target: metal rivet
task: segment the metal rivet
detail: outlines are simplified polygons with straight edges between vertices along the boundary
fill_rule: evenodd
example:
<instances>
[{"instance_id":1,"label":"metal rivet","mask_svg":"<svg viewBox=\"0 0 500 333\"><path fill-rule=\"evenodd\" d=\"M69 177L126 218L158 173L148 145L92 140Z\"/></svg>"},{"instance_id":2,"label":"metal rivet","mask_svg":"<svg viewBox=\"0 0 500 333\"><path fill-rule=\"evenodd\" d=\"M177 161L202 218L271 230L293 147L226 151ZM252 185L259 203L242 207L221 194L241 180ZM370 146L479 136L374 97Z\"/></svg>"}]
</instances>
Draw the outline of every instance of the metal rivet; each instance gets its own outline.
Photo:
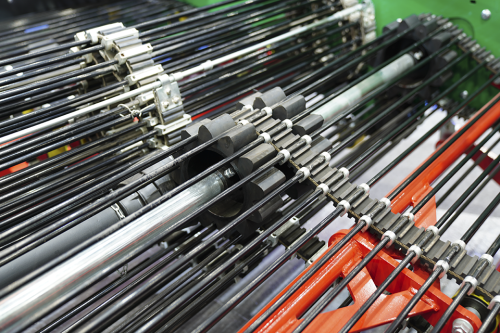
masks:
<instances>
[{"instance_id":1,"label":"metal rivet","mask_svg":"<svg viewBox=\"0 0 500 333\"><path fill-rule=\"evenodd\" d=\"M491 11L488 9L483 9L481 13L481 18L484 20L488 20L491 16Z\"/></svg>"}]
</instances>

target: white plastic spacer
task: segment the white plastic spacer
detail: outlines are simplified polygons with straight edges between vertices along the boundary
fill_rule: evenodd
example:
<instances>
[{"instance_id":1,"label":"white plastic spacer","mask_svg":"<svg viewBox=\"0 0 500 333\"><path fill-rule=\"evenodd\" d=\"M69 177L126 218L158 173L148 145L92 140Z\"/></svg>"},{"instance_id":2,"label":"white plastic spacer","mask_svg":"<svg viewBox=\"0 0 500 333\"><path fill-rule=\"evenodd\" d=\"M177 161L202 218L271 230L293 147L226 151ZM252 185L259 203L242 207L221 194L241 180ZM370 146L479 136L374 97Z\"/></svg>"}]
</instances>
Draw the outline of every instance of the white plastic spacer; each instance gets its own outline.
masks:
<instances>
[{"instance_id":1,"label":"white plastic spacer","mask_svg":"<svg viewBox=\"0 0 500 333\"><path fill-rule=\"evenodd\" d=\"M437 227L433 226L428 226L426 230L431 231L433 232L434 236L437 236L439 231Z\"/></svg>"},{"instance_id":2,"label":"white plastic spacer","mask_svg":"<svg viewBox=\"0 0 500 333\"><path fill-rule=\"evenodd\" d=\"M349 176L349 170L347 168L343 167L338 170L338 171L344 174L344 178L350 177Z\"/></svg>"},{"instance_id":3,"label":"white plastic spacer","mask_svg":"<svg viewBox=\"0 0 500 333\"><path fill-rule=\"evenodd\" d=\"M324 152L319 155L322 156L325 158L325 162L328 162L326 163L330 162L331 158L331 156L328 152Z\"/></svg>"},{"instance_id":4,"label":"white plastic spacer","mask_svg":"<svg viewBox=\"0 0 500 333\"><path fill-rule=\"evenodd\" d=\"M358 223L363 222L365 223L365 225L362 229L361 231L363 232L367 231L372 224L373 224L373 220L367 215L363 215L358 221Z\"/></svg>"},{"instance_id":5,"label":"white plastic spacer","mask_svg":"<svg viewBox=\"0 0 500 333\"><path fill-rule=\"evenodd\" d=\"M414 214L412 214L411 212L407 212L402 215L408 217L409 221L414 222Z\"/></svg>"},{"instance_id":6,"label":"white plastic spacer","mask_svg":"<svg viewBox=\"0 0 500 333\"><path fill-rule=\"evenodd\" d=\"M287 128L292 128L293 124L291 120L290 119L286 119L281 122L285 124Z\"/></svg>"},{"instance_id":7,"label":"white plastic spacer","mask_svg":"<svg viewBox=\"0 0 500 333\"><path fill-rule=\"evenodd\" d=\"M244 105L241 110L242 111L251 111L252 113L253 109L253 106L251 105Z\"/></svg>"},{"instance_id":8,"label":"white plastic spacer","mask_svg":"<svg viewBox=\"0 0 500 333\"><path fill-rule=\"evenodd\" d=\"M435 265L433 271L435 271L438 267L442 267L443 269L439 276L439 278L443 278L446 274L449 271L450 267L449 263L444 260L439 260Z\"/></svg>"},{"instance_id":9,"label":"white plastic spacer","mask_svg":"<svg viewBox=\"0 0 500 333\"><path fill-rule=\"evenodd\" d=\"M259 136L264 138L264 142L267 143L269 143L271 140L271 138L269 134L265 132L259 135Z\"/></svg>"},{"instance_id":10,"label":"white plastic spacer","mask_svg":"<svg viewBox=\"0 0 500 333\"><path fill-rule=\"evenodd\" d=\"M267 116L272 116L272 109L269 107L265 107L261 110L265 112Z\"/></svg>"},{"instance_id":11,"label":"white plastic spacer","mask_svg":"<svg viewBox=\"0 0 500 333\"><path fill-rule=\"evenodd\" d=\"M410 251L411 251L415 253L415 255L413 259L411 261L412 264L415 264L420 257L421 257L422 253L422 249L418 246L414 244L408 249L407 256Z\"/></svg>"},{"instance_id":12,"label":"white plastic spacer","mask_svg":"<svg viewBox=\"0 0 500 333\"><path fill-rule=\"evenodd\" d=\"M458 240L454 242L451 244L456 244L460 246L462 250L465 250L466 245L464 241L460 240Z\"/></svg>"},{"instance_id":13,"label":"white plastic spacer","mask_svg":"<svg viewBox=\"0 0 500 333\"><path fill-rule=\"evenodd\" d=\"M322 190L323 192L323 196L324 196L329 192L329 188L326 184L322 183L323 184L320 184L316 187Z\"/></svg>"},{"instance_id":14,"label":"white plastic spacer","mask_svg":"<svg viewBox=\"0 0 500 333\"><path fill-rule=\"evenodd\" d=\"M208 71L212 69L213 69L213 62L211 60L207 60L207 61L203 63L203 67L204 71Z\"/></svg>"},{"instance_id":15,"label":"white plastic spacer","mask_svg":"<svg viewBox=\"0 0 500 333\"><path fill-rule=\"evenodd\" d=\"M491 264L489 265L493 264L493 257L491 255L487 254L483 254L481 257L481 259L484 259L486 260Z\"/></svg>"},{"instance_id":16,"label":"white plastic spacer","mask_svg":"<svg viewBox=\"0 0 500 333\"><path fill-rule=\"evenodd\" d=\"M500 295L496 295L491 301L489 304L488 309L491 310L496 303L500 303Z\"/></svg>"},{"instance_id":17,"label":"white plastic spacer","mask_svg":"<svg viewBox=\"0 0 500 333\"><path fill-rule=\"evenodd\" d=\"M243 126L249 123L250 122L244 119L242 119L238 121L238 124L241 124Z\"/></svg>"},{"instance_id":18,"label":"white plastic spacer","mask_svg":"<svg viewBox=\"0 0 500 333\"><path fill-rule=\"evenodd\" d=\"M468 295L471 295L477 287L478 283L477 279L471 276L466 276L464 280L462 281L461 288L463 288L467 282L471 284L471 286L467 292Z\"/></svg>"},{"instance_id":19,"label":"white plastic spacer","mask_svg":"<svg viewBox=\"0 0 500 333\"><path fill-rule=\"evenodd\" d=\"M312 142L312 139L309 135L305 135L300 138L303 139L304 139L309 146Z\"/></svg>"},{"instance_id":20,"label":"white plastic spacer","mask_svg":"<svg viewBox=\"0 0 500 333\"><path fill-rule=\"evenodd\" d=\"M341 200L343 201L340 201L338 205L344 207L344 212L340 215L343 216L344 216L350 208L351 206L349 202L345 200Z\"/></svg>"},{"instance_id":21,"label":"white plastic spacer","mask_svg":"<svg viewBox=\"0 0 500 333\"><path fill-rule=\"evenodd\" d=\"M385 197L379 200L380 202L385 204L386 208L389 207L391 207L391 201L387 198Z\"/></svg>"},{"instance_id":22,"label":"white plastic spacer","mask_svg":"<svg viewBox=\"0 0 500 333\"><path fill-rule=\"evenodd\" d=\"M283 149L279 152L282 154L283 154L283 159L280 163L281 165L285 163L289 160L291 155L289 151L285 149Z\"/></svg>"},{"instance_id":23,"label":"white plastic spacer","mask_svg":"<svg viewBox=\"0 0 500 333\"><path fill-rule=\"evenodd\" d=\"M387 238L389 238L389 241L386 246L387 248L391 246L394 242L396 240L397 236L393 231L389 230L388 230L382 235L382 239Z\"/></svg>"},{"instance_id":24,"label":"white plastic spacer","mask_svg":"<svg viewBox=\"0 0 500 333\"><path fill-rule=\"evenodd\" d=\"M370 189L370 187L365 183L361 184L358 187L363 189L365 193L369 193Z\"/></svg>"},{"instance_id":25,"label":"white plastic spacer","mask_svg":"<svg viewBox=\"0 0 500 333\"><path fill-rule=\"evenodd\" d=\"M299 180L300 183L307 179L310 175L310 171L309 168L305 167L300 168L297 172L298 174L298 172L302 172L303 173L303 177Z\"/></svg>"}]
</instances>

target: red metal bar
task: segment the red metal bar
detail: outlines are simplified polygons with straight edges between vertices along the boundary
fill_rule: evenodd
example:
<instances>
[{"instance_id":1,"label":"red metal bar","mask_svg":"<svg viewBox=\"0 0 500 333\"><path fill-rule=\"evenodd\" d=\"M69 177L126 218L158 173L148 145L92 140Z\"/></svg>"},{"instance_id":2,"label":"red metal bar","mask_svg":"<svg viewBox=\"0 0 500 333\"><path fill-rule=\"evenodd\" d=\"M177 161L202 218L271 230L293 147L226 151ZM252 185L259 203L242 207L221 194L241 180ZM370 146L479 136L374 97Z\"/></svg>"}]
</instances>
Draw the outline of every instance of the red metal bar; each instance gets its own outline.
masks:
<instances>
[{"instance_id":1,"label":"red metal bar","mask_svg":"<svg viewBox=\"0 0 500 333\"><path fill-rule=\"evenodd\" d=\"M375 237L367 233L357 235L333 258L325 265L304 285L277 311L262 324L256 332L292 332L301 321L300 317L334 282L339 277L345 277L374 246L378 241ZM370 296L375 291L377 286L390 274L399 263L386 250L383 250L347 285L355 303L351 306L320 314L304 332L336 332L342 328L348 320ZM418 269L416 273L405 268L395 281L387 288L391 295L381 295L378 299L353 328L350 332L358 332L392 322L401 311L417 290L424 282L428 273ZM436 324L452 300L441 292L439 288L439 283L435 283L410 313L410 316L421 315L432 324ZM481 324L480 320L474 315L463 307L459 307L449 323L445 328L447 332L451 331L451 322L459 317L468 319L477 330ZM348 231L342 230L331 237L329 243L331 249ZM257 316L261 314L283 294L291 286L289 285L264 308ZM244 331L254 320L253 318L240 332ZM301 274L292 283L296 282L312 265Z\"/></svg>"},{"instance_id":2,"label":"red metal bar","mask_svg":"<svg viewBox=\"0 0 500 333\"><path fill-rule=\"evenodd\" d=\"M467 151L472 144L500 118L500 103L496 103L487 113L470 128L455 142L444 152L423 172L402 191L392 202L392 211L396 213L404 211L408 206L412 206L427 194L432 189L430 184L438 177L462 155ZM432 219L423 222L419 225L424 226L431 225ZM446 142L458 134L456 132L445 141ZM475 116L470 119L469 122L476 117L481 112L477 112ZM491 101L481 109L482 110L492 103ZM500 94L497 94L492 100L498 98ZM420 213L425 214L422 209Z\"/></svg>"}]
</instances>

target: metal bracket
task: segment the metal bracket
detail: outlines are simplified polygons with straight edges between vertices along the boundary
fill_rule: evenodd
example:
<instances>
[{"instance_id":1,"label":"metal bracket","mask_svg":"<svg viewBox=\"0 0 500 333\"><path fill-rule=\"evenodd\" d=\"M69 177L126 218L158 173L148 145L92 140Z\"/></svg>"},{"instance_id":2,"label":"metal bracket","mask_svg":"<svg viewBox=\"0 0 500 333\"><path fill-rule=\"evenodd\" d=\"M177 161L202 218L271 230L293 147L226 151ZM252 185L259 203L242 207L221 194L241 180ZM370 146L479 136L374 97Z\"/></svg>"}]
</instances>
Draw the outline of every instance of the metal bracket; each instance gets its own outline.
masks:
<instances>
[{"instance_id":1,"label":"metal bracket","mask_svg":"<svg viewBox=\"0 0 500 333\"><path fill-rule=\"evenodd\" d=\"M75 34L75 39L76 41L80 41L90 39L91 41L90 45L91 44L93 45L98 43L98 31L110 29L115 28L122 28L124 27L123 23L119 22L115 22L117 23L113 23L94 28L84 31Z\"/></svg>"},{"instance_id":2,"label":"metal bracket","mask_svg":"<svg viewBox=\"0 0 500 333\"><path fill-rule=\"evenodd\" d=\"M149 53L151 53L153 49L151 45L152 44L146 43L148 44L145 44L134 47L127 48L123 50L116 54L115 59L116 60L118 61L119 65L123 64L130 58Z\"/></svg>"},{"instance_id":3,"label":"metal bracket","mask_svg":"<svg viewBox=\"0 0 500 333\"><path fill-rule=\"evenodd\" d=\"M147 92L139 95L134 99L137 101L138 101L140 106L144 105L145 104L154 99L154 95L153 91L149 91Z\"/></svg>"},{"instance_id":4,"label":"metal bracket","mask_svg":"<svg viewBox=\"0 0 500 333\"><path fill-rule=\"evenodd\" d=\"M118 216L120 220L125 219L126 216L124 214L121 210L117 203L114 204L110 206L114 211L115 211Z\"/></svg>"},{"instance_id":5,"label":"metal bracket","mask_svg":"<svg viewBox=\"0 0 500 333\"><path fill-rule=\"evenodd\" d=\"M168 124L163 125L159 125L155 127L159 135L166 135L174 131L183 127L192 122L191 118L188 114L184 114L182 118L178 120L172 122Z\"/></svg>"},{"instance_id":6,"label":"metal bracket","mask_svg":"<svg viewBox=\"0 0 500 333\"><path fill-rule=\"evenodd\" d=\"M162 65L159 64L154 66L148 67L146 68L130 74L125 77L125 80L127 80L129 85L131 86L135 84L139 81L144 79L150 77L160 74L163 70Z\"/></svg>"},{"instance_id":7,"label":"metal bracket","mask_svg":"<svg viewBox=\"0 0 500 333\"><path fill-rule=\"evenodd\" d=\"M139 32L137 29L133 28L127 28L129 29L122 30L118 32L105 36L103 36L101 40L101 44L106 50L110 50L112 47L114 42L121 39L131 37L137 37L139 36Z\"/></svg>"},{"instance_id":8,"label":"metal bracket","mask_svg":"<svg viewBox=\"0 0 500 333\"><path fill-rule=\"evenodd\" d=\"M155 89L154 90L154 98L158 113L159 113L159 118L162 125L166 125L163 119L163 113L169 110L182 105L182 101L180 91L177 82L171 82L170 77L165 74L160 76L156 79L161 82L161 86Z\"/></svg>"}]
</instances>

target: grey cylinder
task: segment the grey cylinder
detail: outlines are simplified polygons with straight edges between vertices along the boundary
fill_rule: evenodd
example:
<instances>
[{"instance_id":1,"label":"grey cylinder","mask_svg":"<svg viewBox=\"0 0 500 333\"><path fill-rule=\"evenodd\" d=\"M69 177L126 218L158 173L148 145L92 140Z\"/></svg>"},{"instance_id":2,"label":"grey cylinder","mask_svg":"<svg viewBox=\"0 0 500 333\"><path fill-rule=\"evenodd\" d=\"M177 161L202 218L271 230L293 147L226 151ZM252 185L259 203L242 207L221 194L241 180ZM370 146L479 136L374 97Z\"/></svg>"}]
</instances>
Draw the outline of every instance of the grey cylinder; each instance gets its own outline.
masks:
<instances>
[{"instance_id":1,"label":"grey cylinder","mask_svg":"<svg viewBox=\"0 0 500 333\"><path fill-rule=\"evenodd\" d=\"M412 56L408 54L405 54L359 83L320 107L311 114L321 115L325 121L332 119L336 114L348 108L358 102L361 98L381 85L390 81L407 70L414 66L415 62Z\"/></svg>"},{"instance_id":2,"label":"grey cylinder","mask_svg":"<svg viewBox=\"0 0 500 333\"><path fill-rule=\"evenodd\" d=\"M108 208L56 237L4 265L0 267L0 289L4 287L26 275L67 251L77 244L81 243L120 220L114 210Z\"/></svg>"},{"instance_id":3,"label":"grey cylinder","mask_svg":"<svg viewBox=\"0 0 500 333\"><path fill-rule=\"evenodd\" d=\"M111 208L108 208L73 227L12 261L0 267L0 289L28 274L62 254L68 251L76 245L82 243L120 220L118 212ZM124 216L129 215L155 199L172 188L169 184L171 181L168 175L167 175L148 185L120 201L116 207ZM169 157L148 168L141 173L134 175L130 180L143 176L162 165L172 161L173 157ZM130 179L126 179L122 184L126 184Z\"/></svg>"},{"instance_id":4,"label":"grey cylinder","mask_svg":"<svg viewBox=\"0 0 500 333\"><path fill-rule=\"evenodd\" d=\"M83 289L108 275L112 269L140 253L142 246L151 244L166 234L166 230L174 223L185 217L224 190L224 185L221 179L216 175L212 174L179 194L162 205L138 218L114 233L83 251L9 295L0 301L0 331L19 332L25 325L43 316L51 306L64 302Z\"/></svg>"}]
</instances>

